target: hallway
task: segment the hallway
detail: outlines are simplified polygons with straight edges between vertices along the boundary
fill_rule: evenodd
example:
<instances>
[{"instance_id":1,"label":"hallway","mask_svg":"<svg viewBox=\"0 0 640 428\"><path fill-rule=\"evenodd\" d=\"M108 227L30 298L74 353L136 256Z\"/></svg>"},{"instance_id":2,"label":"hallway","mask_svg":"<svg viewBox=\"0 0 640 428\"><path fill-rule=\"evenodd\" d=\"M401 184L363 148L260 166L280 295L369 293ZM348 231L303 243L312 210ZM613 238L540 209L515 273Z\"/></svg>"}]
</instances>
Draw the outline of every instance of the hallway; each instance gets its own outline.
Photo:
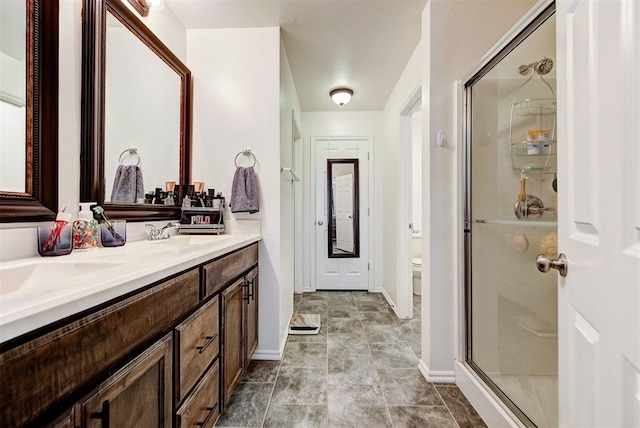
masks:
<instances>
[{"instance_id":1,"label":"hallway","mask_svg":"<svg viewBox=\"0 0 640 428\"><path fill-rule=\"evenodd\" d=\"M361 292L318 292L295 296L294 308L296 313L322 314L322 327L319 335L305 335L289 336L282 361L253 361L216 425L222 427L396 427L481 427L485 425L455 385L433 384L426 382L417 368L420 351L420 296L414 296L414 320L399 320L388 306L380 294Z\"/></svg>"}]
</instances>

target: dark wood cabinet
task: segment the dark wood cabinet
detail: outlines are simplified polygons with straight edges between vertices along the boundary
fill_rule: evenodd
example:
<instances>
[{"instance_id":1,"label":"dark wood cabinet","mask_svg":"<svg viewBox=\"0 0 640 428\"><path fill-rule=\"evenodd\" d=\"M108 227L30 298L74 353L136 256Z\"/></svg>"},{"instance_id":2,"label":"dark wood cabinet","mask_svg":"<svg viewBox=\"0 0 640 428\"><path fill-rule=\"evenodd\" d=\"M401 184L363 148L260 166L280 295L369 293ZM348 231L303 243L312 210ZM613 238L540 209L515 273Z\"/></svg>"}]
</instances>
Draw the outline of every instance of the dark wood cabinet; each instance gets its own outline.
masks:
<instances>
[{"instance_id":1,"label":"dark wood cabinet","mask_svg":"<svg viewBox=\"0 0 640 428\"><path fill-rule=\"evenodd\" d=\"M197 381L219 354L219 298L217 295L175 328L176 366L178 377L176 384L176 402L182 401L190 390L194 387Z\"/></svg>"},{"instance_id":2,"label":"dark wood cabinet","mask_svg":"<svg viewBox=\"0 0 640 428\"><path fill-rule=\"evenodd\" d=\"M196 268L105 307L81 316L61 326L10 349L0 353L0 426L22 426L40 416L46 411L54 411L58 402L70 398L81 388L104 377L108 369L121 365L159 336L171 330L177 322L187 316L199 302L199 274Z\"/></svg>"},{"instance_id":3,"label":"dark wood cabinet","mask_svg":"<svg viewBox=\"0 0 640 428\"><path fill-rule=\"evenodd\" d=\"M219 359L213 366L204 376L193 391L176 412L176 428L199 427L209 428L213 426L216 421L220 411L219 400Z\"/></svg>"},{"instance_id":4,"label":"dark wood cabinet","mask_svg":"<svg viewBox=\"0 0 640 428\"><path fill-rule=\"evenodd\" d=\"M173 276L142 287L138 290L0 345L0 427L26 426L43 426L59 428L84 427L129 427L212 426L233 392L257 346L258 330L258 245L254 243Z\"/></svg>"},{"instance_id":5,"label":"dark wood cabinet","mask_svg":"<svg viewBox=\"0 0 640 428\"><path fill-rule=\"evenodd\" d=\"M242 278L236 281L222 292L222 328L223 334L222 353L223 375L223 394L225 404L228 402L243 373L245 367L244 360L244 351L245 313L246 309L244 297L245 295L245 280Z\"/></svg>"},{"instance_id":6,"label":"dark wood cabinet","mask_svg":"<svg viewBox=\"0 0 640 428\"><path fill-rule=\"evenodd\" d=\"M206 297L219 291L231 282L242 275L258 263L258 248L257 244L253 244L230 254L204 265L203 270L204 295Z\"/></svg>"},{"instance_id":7,"label":"dark wood cabinet","mask_svg":"<svg viewBox=\"0 0 640 428\"><path fill-rule=\"evenodd\" d=\"M101 383L95 392L91 394L84 400L77 404L75 415L81 420L76 421L76 426L92 428L119 427L171 427L172 416L172 335L170 333L136 357L121 369Z\"/></svg>"},{"instance_id":8,"label":"dark wood cabinet","mask_svg":"<svg viewBox=\"0 0 640 428\"><path fill-rule=\"evenodd\" d=\"M222 292L222 334L223 388L223 403L227 404L231 396L248 365L258 345L258 270L256 266L244 276L236 281Z\"/></svg>"}]
</instances>

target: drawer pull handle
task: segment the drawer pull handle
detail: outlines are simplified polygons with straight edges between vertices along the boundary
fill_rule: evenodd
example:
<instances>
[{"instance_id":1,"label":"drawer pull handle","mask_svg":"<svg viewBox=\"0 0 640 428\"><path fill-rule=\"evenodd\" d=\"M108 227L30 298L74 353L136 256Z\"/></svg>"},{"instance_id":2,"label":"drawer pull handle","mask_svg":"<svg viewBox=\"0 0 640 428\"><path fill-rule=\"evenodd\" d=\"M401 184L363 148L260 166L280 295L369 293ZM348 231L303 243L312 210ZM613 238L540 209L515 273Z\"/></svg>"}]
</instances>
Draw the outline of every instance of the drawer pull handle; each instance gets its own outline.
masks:
<instances>
[{"instance_id":1,"label":"drawer pull handle","mask_svg":"<svg viewBox=\"0 0 640 428\"><path fill-rule=\"evenodd\" d=\"M205 351L208 346L218 337L218 333L217 333L212 336L206 336L207 341L201 346L197 346L196 348L199 352L201 354Z\"/></svg>"},{"instance_id":2,"label":"drawer pull handle","mask_svg":"<svg viewBox=\"0 0 640 428\"><path fill-rule=\"evenodd\" d=\"M217 403L212 407L208 407L205 409L209 412L208 413L204 421L202 422L197 422L196 425L199 426L205 426L214 413L218 406L218 403Z\"/></svg>"},{"instance_id":3,"label":"drawer pull handle","mask_svg":"<svg viewBox=\"0 0 640 428\"><path fill-rule=\"evenodd\" d=\"M110 424L109 409L110 411L110 404L108 400L105 400L103 403L101 412L94 412L90 415L90 419L100 419L101 421L101 426L104 428L108 428Z\"/></svg>"}]
</instances>

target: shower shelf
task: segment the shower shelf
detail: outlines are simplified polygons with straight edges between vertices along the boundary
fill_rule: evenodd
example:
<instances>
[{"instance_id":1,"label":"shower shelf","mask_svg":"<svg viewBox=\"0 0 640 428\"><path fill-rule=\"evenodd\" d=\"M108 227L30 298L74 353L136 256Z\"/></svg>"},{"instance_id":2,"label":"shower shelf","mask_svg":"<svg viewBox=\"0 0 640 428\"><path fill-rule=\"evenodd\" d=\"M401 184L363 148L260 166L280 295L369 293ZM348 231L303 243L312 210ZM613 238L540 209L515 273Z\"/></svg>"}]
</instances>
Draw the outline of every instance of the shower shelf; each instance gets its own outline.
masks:
<instances>
[{"instance_id":1,"label":"shower shelf","mask_svg":"<svg viewBox=\"0 0 640 428\"><path fill-rule=\"evenodd\" d=\"M557 228L557 222L552 221L548 221L516 220L499 220L479 219L474 220L476 223L485 224L506 225L511 226L525 226L545 228Z\"/></svg>"},{"instance_id":2,"label":"shower shelf","mask_svg":"<svg viewBox=\"0 0 640 428\"><path fill-rule=\"evenodd\" d=\"M551 115L555 115L556 111L556 98L528 98L514 103L513 106L517 115L522 116L541 115L539 116Z\"/></svg>"},{"instance_id":3,"label":"shower shelf","mask_svg":"<svg viewBox=\"0 0 640 428\"><path fill-rule=\"evenodd\" d=\"M511 153L515 156L547 156L556 154L556 140L536 140L534 141L527 141L511 143Z\"/></svg>"},{"instance_id":4,"label":"shower shelf","mask_svg":"<svg viewBox=\"0 0 640 428\"><path fill-rule=\"evenodd\" d=\"M532 178L541 178L541 174L555 172L557 168L556 163L556 122L557 104L555 92L552 87L542 76L548 72L531 72L529 77L516 91L512 101L509 122L509 142L508 149L510 153L512 172L518 176L523 172L535 173ZM538 97L525 96L533 93L539 95L543 93L548 96ZM545 139L537 139L536 135L546 135Z\"/></svg>"}]
</instances>

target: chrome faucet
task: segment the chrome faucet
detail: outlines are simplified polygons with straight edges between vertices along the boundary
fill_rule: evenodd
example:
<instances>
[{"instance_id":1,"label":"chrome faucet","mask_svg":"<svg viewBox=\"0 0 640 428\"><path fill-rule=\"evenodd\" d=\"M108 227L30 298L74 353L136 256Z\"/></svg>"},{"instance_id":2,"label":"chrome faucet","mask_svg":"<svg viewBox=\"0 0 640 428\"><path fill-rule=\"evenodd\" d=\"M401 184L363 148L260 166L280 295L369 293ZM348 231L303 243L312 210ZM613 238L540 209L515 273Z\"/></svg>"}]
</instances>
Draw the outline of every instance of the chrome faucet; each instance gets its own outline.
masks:
<instances>
[{"instance_id":1,"label":"chrome faucet","mask_svg":"<svg viewBox=\"0 0 640 428\"><path fill-rule=\"evenodd\" d=\"M180 227L180 223L172 223L168 223L160 229L157 229L154 225L150 224L145 224L145 226L148 230L148 240L161 240L170 238L170 233L171 229L176 229L177 231Z\"/></svg>"}]
</instances>

